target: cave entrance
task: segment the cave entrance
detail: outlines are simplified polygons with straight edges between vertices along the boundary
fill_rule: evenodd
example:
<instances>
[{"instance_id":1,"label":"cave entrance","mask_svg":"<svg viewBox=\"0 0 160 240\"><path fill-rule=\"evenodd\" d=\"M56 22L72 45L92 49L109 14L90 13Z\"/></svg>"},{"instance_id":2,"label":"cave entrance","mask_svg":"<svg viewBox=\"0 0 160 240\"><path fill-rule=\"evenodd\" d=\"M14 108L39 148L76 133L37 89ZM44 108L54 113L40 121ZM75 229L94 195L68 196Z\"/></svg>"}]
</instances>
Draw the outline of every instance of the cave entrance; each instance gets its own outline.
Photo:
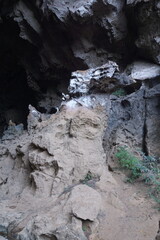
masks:
<instances>
[{"instance_id":1,"label":"cave entrance","mask_svg":"<svg viewBox=\"0 0 160 240\"><path fill-rule=\"evenodd\" d=\"M39 111L43 113L55 113L56 107L61 103L62 99L62 92L67 93L67 90L70 76L70 72L62 69L57 69L53 67L45 69L40 69L40 73L37 78L30 73L34 69L39 67L36 54L38 50L31 44L24 40L19 37L19 28L13 20L9 19L4 19L4 21L0 23L0 92L0 137L2 137L3 133L8 127L10 120L17 125L23 123L25 130L27 127L28 105L30 104L36 108ZM32 68L29 68L27 64L31 62Z\"/></svg>"},{"instance_id":2,"label":"cave entrance","mask_svg":"<svg viewBox=\"0 0 160 240\"><path fill-rule=\"evenodd\" d=\"M10 119L16 124L23 123L25 128L26 128L27 117L28 113L28 104L31 103L33 104L35 102L34 97L32 90L28 88L27 82L27 78L26 73L24 69L20 64L19 60L20 52L17 47L21 45L22 40L20 40L19 35L19 30L17 26L14 22L9 19L6 20L0 24L0 61L1 59L0 66L0 136L2 136L3 132L7 127Z\"/></svg>"},{"instance_id":3,"label":"cave entrance","mask_svg":"<svg viewBox=\"0 0 160 240\"><path fill-rule=\"evenodd\" d=\"M0 129L0 136L2 136L3 132L7 127L11 119L16 125L22 123L23 123L25 129L27 125L28 105L30 104L34 105L36 103L34 95L32 90L28 87L27 82L26 74L24 69L16 63L14 56L9 55L6 53L4 58L3 59L4 67L1 69L0 74Z\"/></svg>"}]
</instances>

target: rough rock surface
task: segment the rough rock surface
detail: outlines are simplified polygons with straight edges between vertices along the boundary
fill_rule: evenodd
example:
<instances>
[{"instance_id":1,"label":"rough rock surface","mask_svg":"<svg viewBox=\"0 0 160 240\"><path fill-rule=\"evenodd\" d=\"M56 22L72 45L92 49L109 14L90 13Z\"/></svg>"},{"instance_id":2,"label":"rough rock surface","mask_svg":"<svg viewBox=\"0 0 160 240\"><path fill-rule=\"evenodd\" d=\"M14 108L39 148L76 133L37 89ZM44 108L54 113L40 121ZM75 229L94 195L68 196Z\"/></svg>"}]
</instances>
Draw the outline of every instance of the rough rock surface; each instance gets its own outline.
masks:
<instances>
[{"instance_id":1,"label":"rough rock surface","mask_svg":"<svg viewBox=\"0 0 160 240\"><path fill-rule=\"evenodd\" d=\"M22 239L45 239L51 237L54 239L76 239L78 240L87 239L82 228L82 220L94 221L99 213L101 208L101 194L94 190L96 181L98 181L102 174L105 163L105 156L102 144L102 135L104 130L105 120L105 116L102 108L93 111L83 107L78 107L74 109L68 108L52 116L48 120L40 122L37 121L37 125L32 132L22 134L17 140L10 140L11 145L7 147L9 140L3 140L1 146L1 156L0 203L1 212L0 215L0 221L1 231L3 235L9 238ZM90 182L88 182L87 176L91 177ZM72 221L68 220L72 214ZM101 117L97 114L100 110ZM90 186L81 185L84 184L90 184Z\"/></svg>"},{"instance_id":2,"label":"rough rock surface","mask_svg":"<svg viewBox=\"0 0 160 240\"><path fill-rule=\"evenodd\" d=\"M147 154L158 156L160 154L158 145L160 144L159 131L159 95L160 91L159 87L160 65L140 61L142 62L134 62L130 65L128 65L124 72L118 72L118 68L115 63L111 62L95 69L90 69L86 71L79 71L73 72L70 82L69 90L71 94L75 95L78 94L82 94L81 97L72 100L67 103L67 106L74 106L78 104L92 108L97 104L105 106L108 117L108 127L107 127L104 139L104 147L109 157L113 145L117 146L119 144L137 147ZM122 94L117 91L118 89L123 90ZM103 94L105 93L110 93L111 95Z\"/></svg>"},{"instance_id":3,"label":"rough rock surface","mask_svg":"<svg viewBox=\"0 0 160 240\"><path fill-rule=\"evenodd\" d=\"M133 78L125 73L119 73L118 65L114 62L110 61L103 65L94 69L90 69L85 71L77 71L72 73L69 88L69 93L73 95L77 93L82 94L87 94L87 93L96 91L101 92L105 92L107 93L112 92L118 88L127 86L132 85L134 85L135 82ZM156 77L160 73L157 71L159 73L155 73ZM160 66L156 66L158 67L156 68L160 70Z\"/></svg>"},{"instance_id":4,"label":"rough rock surface","mask_svg":"<svg viewBox=\"0 0 160 240\"><path fill-rule=\"evenodd\" d=\"M101 197L99 193L93 189L85 185L80 185L78 186L77 186L72 190L71 195L69 199L69 201L71 205L73 215L80 219L94 221L97 217L97 216L100 211L100 209L102 201Z\"/></svg>"},{"instance_id":5,"label":"rough rock surface","mask_svg":"<svg viewBox=\"0 0 160 240\"><path fill-rule=\"evenodd\" d=\"M160 240L160 227L159 225L159 229L156 237L155 240Z\"/></svg>"}]
</instances>

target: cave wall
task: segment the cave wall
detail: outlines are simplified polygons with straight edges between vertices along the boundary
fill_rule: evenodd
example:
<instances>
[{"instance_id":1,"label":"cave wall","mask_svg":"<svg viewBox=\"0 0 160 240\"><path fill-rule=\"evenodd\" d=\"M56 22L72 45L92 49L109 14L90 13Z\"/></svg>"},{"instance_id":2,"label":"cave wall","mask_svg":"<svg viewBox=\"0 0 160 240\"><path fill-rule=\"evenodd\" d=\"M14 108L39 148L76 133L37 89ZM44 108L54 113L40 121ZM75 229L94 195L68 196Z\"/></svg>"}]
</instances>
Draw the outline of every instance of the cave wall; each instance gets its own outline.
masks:
<instances>
[{"instance_id":1,"label":"cave wall","mask_svg":"<svg viewBox=\"0 0 160 240\"><path fill-rule=\"evenodd\" d=\"M127 1L122 0L112 1L97 0L89 1L50 1L27 1L23 0L10 2L1 0L1 8L0 12L1 18L1 25L5 25L6 21L10 21L10 25L4 27L10 29L14 23L17 32L13 34L19 42L14 44L15 52L20 63L34 81L42 82L49 80L57 80L63 69L63 76L69 72L79 69L83 70L92 67L104 64L108 59L120 62L122 66L138 56L159 63L159 23L159 6L158 1Z\"/></svg>"}]
</instances>

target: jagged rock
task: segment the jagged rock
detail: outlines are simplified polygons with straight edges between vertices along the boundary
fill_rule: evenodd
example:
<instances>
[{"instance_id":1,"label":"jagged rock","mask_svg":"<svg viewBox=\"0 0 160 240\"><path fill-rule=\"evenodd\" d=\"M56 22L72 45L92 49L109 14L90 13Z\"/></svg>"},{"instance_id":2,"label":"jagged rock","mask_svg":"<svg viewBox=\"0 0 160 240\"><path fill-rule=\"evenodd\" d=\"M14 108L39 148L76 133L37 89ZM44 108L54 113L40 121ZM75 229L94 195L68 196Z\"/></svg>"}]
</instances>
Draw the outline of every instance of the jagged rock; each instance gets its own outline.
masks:
<instances>
[{"instance_id":1,"label":"jagged rock","mask_svg":"<svg viewBox=\"0 0 160 240\"><path fill-rule=\"evenodd\" d=\"M101 198L100 194L95 190L85 185L80 185L75 187L74 187L69 198L69 203L67 204L71 204L71 213L78 218L83 220L87 220L94 221L97 217L98 213L99 213L102 201Z\"/></svg>"},{"instance_id":2,"label":"jagged rock","mask_svg":"<svg viewBox=\"0 0 160 240\"><path fill-rule=\"evenodd\" d=\"M23 133L24 129L24 125L21 123L22 124L8 126L7 130L5 130L2 137L2 141L7 140L15 139L15 137L21 136Z\"/></svg>"},{"instance_id":3,"label":"jagged rock","mask_svg":"<svg viewBox=\"0 0 160 240\"><path fill-rule=\"evenodd\" d=\"M119 198L118 191L116 191L118 184L108 172L105 159L104 149L102 145L103 133L107 126L109 136L108 145L104 142L104 147L108 146L107 153L108 155L114 148L111 144L125 143L136 146L140 146L142 139L144 122L143 109L146 99L144 98L144 89L140 89L137 93L111 100L109 96L104 98L104 95L92 95L88 97L95 97L95 107L91 109L83 106L75 106L71 109L67 104L57 114L53 114L48 120L39 122L34 132L29 135L25 132L19 138L19 140L6 141L7 149L2 145L0 157L0 174L3 178L0 185L0 224L6 227L10 237L19 240L37 240L56 239L60 240L65 239L82 240L98 238L97 232L99 221L103 226L103 221L110 221L113 210L116 218L125 214L126 208ZM128 119L129 114L133 112L138 111L138 114ZM108 206L105 212L103 206ZM104 107L106 103L106 112L104 112ZM113 136L116 131L116 140ZM94 229L95 222L97 227ZM133 136L136 133L138 137Z\"/></svg>"},{"instance_id":4,"label":"jagged rock","mask_svg":"<svg viewBox=\"0 0 160 240\"><path fill-rule=\"evenodd\" d=\"M1 0L1 8L0 13L2 21L0 25L7 24L6 29L13 28L15 56L18 61L24 68L27 75L27 84L34 92L38 98L40 94L44 94L43 89L49 87L46 85L55 82L64 82L64 79L68 80L70 76L70 72L79 69L83 69L96 67L106 63L114 55L116 59L122 59L124 55L128 55L127 48L123 42L127 35L127 26L124 8L124 1L100 1L96 0L92 1L68 1L63 2L55 1L50 1L44 0L42 3L40 0L30 3L20 0L14 1L14 4L9 1ZM5 32L2 28L1 33L3 37L1 46L6 44L6 39L11 31ZM4 21L9 15L10 21ZM6 47L1 57L5 56ZM13 40L9 43L12 49ZM115 51L116 47L117 53Z\"/></svg>"},{"instance_id":5,"label":"jagged rock","mask_svg":"<svg viewBox=\"0 0 160 240\"><path fill-rule=\"evenodd\" d=\"M103 162L105 161L104 157L104 153L101 145L99 139L102 133L103 129L101 123L104 119L100 120L94 112L82 107L78 108L72 109L68 109L66 113L59 113L63 115L62 122L59 122L59 115L51 115L49 127L47 122L40 123L45 126L42 130L42 134L37 135L32 141L31 148L29 155L29 160L31 164L33 171L38 170L44 174L48 178L52 177L53 181L53 186L48 193L55 194L60 194L63 190L68 184L72 184L72 180L76 178L76 182L83 178L90 171L97 176L101 174ZM39 185L43 183L37 183L43 181L40 175L36 175L36 179L33 180ZM98 141L99 148L96 149L92 148L92 143ZM58 185L58 179L62 179ZM101 158L97 157L100 153ZM31 177L35 178L34 173ZM88 152L88 156L86 155L86 151ZM56 138L56 145L54 143ZM63 146L69 146L66 148ZM77 128L79 129L77 132Z\"/></svg>"},{"instance_id":6,"label":"jagged rock","mask_svg":"<svg viewBox=\"0 0 160 240\"><path fill-rule=\"evenodd\" d=\"M78 93L83 94L89 93L89 91L110 92L115 90L116 88L133 84L135 83L134 79L128 76L124 73L118 73L118 65L114 62L110 61L104 65L101 66L94 69L89 69L85 71L79 71L73 72L71 78L70 82L69 89L70 94L74 94Z\"/></svg>"},{"instance_id":7,"label":"jagged rock","mask_svg":"<svg viewBox=\"0 0 160 240\"><path fill-rule=\"evenodd\" d=\"M33 107L30 103L29 105L29 114L27 118L27 122L28 132L31 132L35 130L38 124L41 120L41 113L36 110L35 107Z\"/></svg>"}]
</instances>

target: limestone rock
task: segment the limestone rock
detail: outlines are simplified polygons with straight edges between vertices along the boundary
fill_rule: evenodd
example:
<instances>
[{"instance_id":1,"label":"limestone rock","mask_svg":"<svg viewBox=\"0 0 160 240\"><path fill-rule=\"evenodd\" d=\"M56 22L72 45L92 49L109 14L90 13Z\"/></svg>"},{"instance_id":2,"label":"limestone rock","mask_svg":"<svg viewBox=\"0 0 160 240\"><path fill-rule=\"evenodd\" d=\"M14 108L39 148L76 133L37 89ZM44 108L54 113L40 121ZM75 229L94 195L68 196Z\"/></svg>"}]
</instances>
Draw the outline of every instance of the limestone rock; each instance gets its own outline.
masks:
<instances>
[{"instance_id":1,"label":"limestone rock","mask_svg":"<svg viewBox=\"0 0 160 240\"><path fill-rule=\"evenodd\" d=\"M87 238L84 233L82 229L82 224L81 220L78 219L74 217L72 217L72 223L70 224L68 224L57 229L56 228L55 235L56 236L58 240L87 240Z\"/></svg>"},{"instance_id":2,"label":"limestone rock","mask_svg":"<svg viewBox=\"0 0 160 240\"><path fill-rule=\"evenodd\" d=\"M145 62L134 62L132 65L131 76L133 79L138 80L143 80L152 79L157 77L160 76L160 66L158 65Z\"/></svg>"},{"instance_id":3,"label":"limestone rock","mask_svg":"<svg viewBox=\"0 0 160 240\"><path fill-rule=\"evenodd\" d=\"M71 211L74 216L83 220L87 220L94 221L96 218L100 210L101 204L101 197L99 193L95 190L85 185L79 185L75 187L74 187L69 198L69 203L67 204L71 204Z\"/></svg>"},{"instance_id":4,"label":"limestone rock","mask_svg":"<svg viewBox=\"0 0 160 240\"><path fill-rule=\"evenodd\" d=\"M73 72L71 78L70 82L69 89L70 94L78 94L76 93L85 94L93 91L102 92L109 92L113 91L117 88L118 88L134 84L136 82L131 77L124 73L119 73L119 69L117 64L112 61L110 61L106 63L106 64L96 68L92 69L92 68L85 71L79 71Z\"/></svg>"},{"instance_id":5,"label":"limestone rock","mask_svg":"<svg viewBox=\"0 0 160 240\"><path fill-rule=\"evenodd\" d=\"M22 135L24 130L24 126L22 123L17 125L13 126L15 125L8 126L8 127L4 132L2 138L2 140L9 140L14 139L14 138Z\"/></svg>"},{"instance_id":6,"label":"limestone rock","mask_svg":"<svg viewBox=\"0 0 160 240\"><path fill-rule=\"evenodd\" d=\"M27 120L28 132L34 131L36 128L38 124L41 120L41 113L36 110L35 107L33 107L30 103L29 106L29 114Z\"/></svg>"}]
</instances>

